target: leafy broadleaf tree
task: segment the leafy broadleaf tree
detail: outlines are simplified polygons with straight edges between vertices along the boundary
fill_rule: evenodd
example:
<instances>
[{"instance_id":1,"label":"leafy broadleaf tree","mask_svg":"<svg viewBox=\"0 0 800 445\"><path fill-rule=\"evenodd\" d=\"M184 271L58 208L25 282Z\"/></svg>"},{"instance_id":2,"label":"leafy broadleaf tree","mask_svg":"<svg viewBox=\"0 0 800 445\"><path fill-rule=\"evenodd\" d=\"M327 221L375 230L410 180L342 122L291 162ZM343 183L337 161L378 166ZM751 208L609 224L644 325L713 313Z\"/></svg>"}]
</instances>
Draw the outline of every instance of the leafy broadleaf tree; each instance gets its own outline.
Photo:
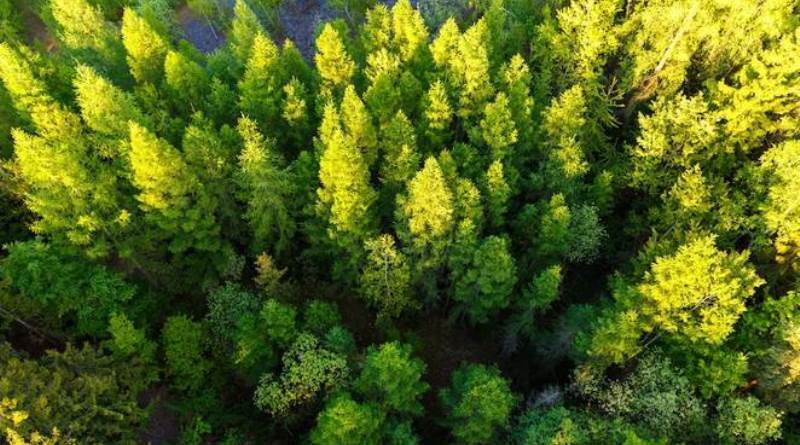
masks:
<instances>
[{"instance_id":1,"label":"leafy broadleaf tree","mask_svg":"<svg viewBox=\"0 0 800 445\"><path fill-rule=\"evenodd\" d=\"M377 445L381 443L381 429L385 415L376 406L368 404L361 404L355 401L347 394L343 393L332 398L318 416L316 425L310 435L311 443L315 445L332 445L336 444L349 445Z\"/></svg>"},{"instance_id":2,"label":"leafy broadleaf tree","mask_svg":"<svg viewBox=\"0 0 800 445\"><path fill-rule=\"evenodd\" d=\"M426 367L422 360L412 357L412 346L394 342L382 344L378 349L373 347L368 350L364 365L360 375L354 384L359 392L385 409L390 412L414 414L418 415L422 413L422 406L419 399L428 390L428 385L421 380Z\"/></svg>"},{"instance_id":3,"label":"leafy broadleaf tree","mask_svg":"<svg viewBox=\"0 0 800 445\"><path fill-rule=\"evenodd\" d=\"M447 422L455 439L466 444L489 444L496 436L498 430L509 424L511 412L516 402L516 397L511 391L508 381L502 377L497 368L480 365L464 365L453 373L451 386L441 391L440 396L447 413Z\"/></svg>"}]
</instances>

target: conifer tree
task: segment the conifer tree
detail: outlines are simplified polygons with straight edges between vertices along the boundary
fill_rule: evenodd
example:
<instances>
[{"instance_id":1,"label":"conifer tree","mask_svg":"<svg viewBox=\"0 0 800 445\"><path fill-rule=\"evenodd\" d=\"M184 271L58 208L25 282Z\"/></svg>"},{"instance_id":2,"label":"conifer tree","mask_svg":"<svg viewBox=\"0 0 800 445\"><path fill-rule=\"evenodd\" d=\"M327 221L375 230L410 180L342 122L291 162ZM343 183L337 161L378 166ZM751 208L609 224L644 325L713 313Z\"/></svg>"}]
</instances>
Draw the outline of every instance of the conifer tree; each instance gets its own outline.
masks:
<instances>
[{"instance_id":1,"label":"conifer tree","mask_svg":"<svg viewBox=\"0 0 800 445\"><path fill-rule=\"evenodd\" d=\"M330 24L326 24L316 40L316 49L315 62L320 76L329 88L335 88L340 89L348 85L355 74L356 66L352 58L348 53L341 36L337 30Z\"/></svg>"},{"instance_id":2,"label":"conifer tree","mask_svg":"<svg viewBox=\"0 0 800 445\"><path fill-rule=\"evenodd\" d=\"M508 203L511 197L511 189L504 175L503 165L499 160L495 160L490 166L483 179L483 183L487 204L487 210L489 221L493 227L500 227L504 224Z\"/></svg>"},{"instance_id":3,"label":"conifer tree","mask_svg":"<svg viewBox=\"0 0 800 445\"><path fill-rule=\"evenodd\" d=\"M161 34L137 12L130 8L125 8L122 21L122 31L123 41L127 54L127 60L131 73L136 81L140 83L157 83L163 74L164 60L169 49L169 44Z\"/></svg>"},{"instance_id":4,"label":"conifer tree","mask_svg":"<svg viewBox=\"0 0 800 445\"><path fill-rule=\"evenodd\" d=\"M453 116L453 111L449 102L447 91L444 84L441 80L437 80L432 83L423 100L423 113L424 131L432 147L436 147L440 144L448 140L450 136L450 128Z\"/></svg>"},{"instance_id":5,"label":"conifer tree","mask_svg":"<svg viewBox=\"0 0 800 445\"><path fill-rule=\"evenodd\" d=\"M244 117L239 120L238 129L244 143L243 149L239 157L239 179L242 185L247 206L246 216L254 236L254 241L251 245L255 251L263 251L268 245L270 250L279 254L287 250L295 230L295 223L289 210L292 188L292 183L284 167L284 161L275 150L273 141L267 140L259 133L255 123L251 119Z\"/></svg>"},{"instance_id":6,"label":"conifer tree","mask_svg":"<svg viewBox=\"0 0 800 445\"><path fill-rule=\"evenodd\" d=\"M371 117L364 104L359 97L352 85L348 85L344 93L340 108L341 120L345 131L353 141L360 152L363 160L369 168L377 161L377 135Z\"/></svg>"},{"instance_id":7,"label":"conifer tree","mask_svg":"<svg viewBox=\"0 0 800 445\"><path fill-rule=\"evenodd\" d=\"M118 43L118 32L111 24L106 22L101 10L86 0L49 0L49 7L50 12L60 28L59 33L60 39L70 48L74 50L90 49L96 51L106 63L114 64L119 62L119 57L121 53Z\"/></svg>"},{"instance_id":8,"label":"conifer tree","mask_svg":"<svg viewBox=\"0 0 800 445\"><path fill-rule=\"evenodd\" d=\"M411 5L410 0L399 0L392 8L391 12L392 20L392 24L393 42L398 51L401 58L404 62L410 61L416 56L421 46L427 42L428 38L428 33L422 17L418 10L414 9Z\"/></svg>"},{"instance_id":9,"label":"conifer tree","mask_svg":"<svg viewBox=\"0 0 800 445\"><path fill-rule=\"evenodd\" d=\"M190 111L198 110L205 101L209 90L209 80L205 69L196 62L179 52L171 50L166 54L164 70L166 84L170 91L178 108Z\"/></svg>"},{"instance_id":10,"label":"conifer tree","mask_svg":"<svg viewBox=\"0 0 800 445\"><path fill-rule=\"evenodd\" d=\"M377 403L389 412L416 414L422 414L421 397L429 387L422 379L426 367L423 361L412 356L412 346L397 342L383 343L378 347L369 347L361 374L355 382L355 386L359 392L369 399Z\"/></svg>"},{"instance_id":11,"label":"conifer tree","mask_svg":"<svg viewBox=\"0 0 800 445\"><path fill-rule=\"evenodd\" d=\"M451 428L451 432L457 440L466 444L490 444L497 433L497 430L508 424L515 401L515 397L510 388L509 383L500 373L497 368L480 365L468 365L464 364L453 373L451 386L440 392L440 397L448 414L447 423Z\"/></svg>"},{"instance_id":12,"label":"conifer tree","mask_svg":"<svg viewBox=\"0 0 800 445\"><path fill-rule=\"evenodd\" d=\"M307 137L310 137L311 124L310 107L309 108L310 94L304 84L295 77L283 86L283 99L281 116L288 127L288 132L296 147L301 147L305 142Z\"/></svg>"},{"instance_id":13,"label":"conifer tree","mask_svg":"<svg viewBox=\"0 0 800 445\"><path fill-rule=\"evenodd\" d=\"M165 356L170 376L174 379L175 386L186 391L195 391L200 389L211 365L204 357L202 325L183 315L176 315L167 319L162 332Z\"/></svg>"},{"instance_id":14,"label":"conifer tree","mask_svg":"<svg viewBox=\"0 0 800 445\"><path fill-rule=\"evenodd\" d=\"M375 406L370 404L361 404L355 401L345 393L331 399L317 417L317 424L311 432L310 440L313 445L377 445L381 443L381 428L385 418L385 414Z\"/></svg>"},{"instance_id":15,"label":"conifer tree","mask_svg":"<svg viewBox=\"0 0 800 445\"><path fill-rule=\"evenodd\" d=\"M518 132L514 125L514 121L509 106L509 102L505 93L501 92L497 94L494 102L487 104L483 112L483 118L480 123L481 128L484 141L492 150L492 157L496 160L502 160L508 155L508 147L516 143L518 139Z\"/></svg>"},{"instance_id":16,"label":"conifer tree","mask_svg":"<svg viewBox=\"0 0 800 445\"><path fill-rule=\"evenodd\" d=\"M796 141L787 141L770 149L762 156L760 167L765 173L771 177L767 200L762 206L762 212L767 228L775 237L774 244L778 263L788 265L795 271L800 271L800 206L797 201L800 197L800 175L796 174L800 166L800 143Z\"/></svg>"},{"instance_id":17,"label":"conifer tree","mask_svg":"<svg viewBox=\"0 0 800 445\"><path fill-rule=\"evenodd\" d=\"M261 26L258 18L248 4L246 0L236 0L233 11L234 16L231 25L231 30L229 36L233 52L240 64L245 65L250 58L250 53L256 36L265 32Z\"/></svg>"},{"instance_id":18,"label":"conifer tree","mask_svg":"<svg viewBox=\"0 0 800 445\"><path fill-rule=\"evenodd\" d=\"M450 17L441 27L436 37L430 45L430 49L436 66L441 70L447 72L452 60L457 54L461 34L457 24L454 18Z\"/></svg>"},{"instance_id":19,"label":"conifer tree","mask_svg":"<svg viewBox=\"0 0 800 445\"><path fill-rule=\"evenodd\" d=\"M494 90L490 78L489 54L487 47L487 27L485 19L481 19L464 32L459 38L455 55L450 61L450 66L460 93L458 115L464 119L469 119L483 111L485 103L491 98Z\"/></svg>"},{"instance_id":20,"label":"conifer tree","mask_svg":"<svg viewBox=\"0 0 800 445\"><path fill-rule=\"evenodd\" d=\"M365 241L365 248L367 252L366 265L362 272L360 280L362 293L370 304L378 308L379 317L396 317L407 311L417 309L420 303L413 298L410 286L411 282L410 268L405 255L397 250L394 239L391 235L386 234Z\"/></svg>"},{"instance_id":21,"label":"conifer tree","mask_svg":"<svg viewBox=\"0 0 800 445\"><path fill-rule=\"evenodd\" d=\"M363 246L363 240L370 236L375 229L374 210L374 203L377 197L369 182L369 169L352 137L337 129L333 133L322 154L319 170L320 187L317 192L319 209L327 218L330 225L329 236L336 244L350 253L350 262L357 261Z\"/></svg>"},{"instance_id":22,"label":"conifer tree","mask_svg":"<svg viewBox=\"0 0 800 445\"><path fill-rule=\"evenodd\" d=\"M90 67L85 65L80 65L77 69L77 74L74 81L76 96L83 120L91 130L104 135L122 139L128 137L130 121L145 123L146 119L137 105L133 96L113 84Z\"/></svg>"},{"instance_id":23,"label":"conifer tree","mask_svg":"<svg viewBox=\"0 0 800 445\"><path fill-rule=\"evenodd\" d=\"M133 183L139 191L137 199L148 220L161 230L161 236L169 239L169 247L172 252L180 253L192 247L204 251L215 251L220 248L218 236L219 230L214 214L216 204L213 199L199 183L197 177L192 173L178 150L140 125L132 122L130 126L130 162Z\"/></svg>"},{"instance_id":24,"label":"conifer tree","mask_svg":"<svg viewBox=\"0 0 800 445\"><path fill-rule=\"evenodd\" d=\"M280 81L279 51L277 47L269 37L262 33L258 33L254 39L250 57L247 62L245 73L239 83L240 101L239 105L242 111L259 124L262 131L275 127L280 121L282 88Z\"/></svg>"},{"instance_id":25,"label":"conifer tree","mask_svg":"<svg viewBox=\"0 0 800 445\"><path fill-rule=\"evenodd\" d=\"M79 132L80 127L79 118L54 100L48 91L45 82L34 74L34 68L21 51L12 48L7 42L0 42L0 55L4 61L0 68L0 76L12 100L17 111L24 120L31 121L40 135L48 137L64 139L74 136Z\"/></svg>"},{"instance_id":26,"label":"conifer tree","mask_svg":"<svg viewBox=\"0 0 800 445\"><path fill-rule=\"evenodd\" d=\"M386 182L386 186L397 189L411 179L418 169L420 158L417 148L415 130L405 113L401 110L395 116L381 131L381 141L380 145L383 151L383 158L380 164L380 176Z\"/></svg>"},{"instance_id":27,"label":"conifer tree","mask_svg":"<svg viewBox=\"0 0 800 445\"><path fill-rule=\"evenodd\" d=\"M381 50L388 50L392 44L392 16L388 7L385 4L379 3L368 10L367 10L364 23L360 28L359 42L367 55L372 54Z\"/></svg>"},{"instance_id":28,"label":"conifer tree","mask_svg":"<svg viewBox=\"0 0 800 445\"><path fill-rule=\"evenodd\" d=\"M718 83L719 92L714 100L720 109L720 116L724 122L724 129L728 143L733 144L744 153L760 146L759 142L770 136L784 138L795 138L799 133L795 123L800 115L795 107L788 105L800 101L800 82L794 74L798 71L798 62L795 56L800 49L800 32L796 30L792 33L788 33L772 48L757 55L735 75L735 84L730 86L723 81Z\"/></svg>"},{"instance_id":29,"label":"conifer tree","mask_svg":"<svg viewBox=\"0 0 800 445\"><path fill-rule=\"evenodd\" d=\"M530 144L535 124L533 118L533 100L531 96L530 87L532 80L530 70L523 57L519 54L515 54L507 64L501 69L501 75L502 89L508 97L509 104L509 108L513 117L514 125L518 132L518 138L524 148L529 149L526 145Z\"/></svg>"},{"instance_id":30,"label":"conifer tree","mask_svg":"<svg viewBox=\"0 0 800 445\"><path fill-rule=\"evenodd\" d=\"M407 185L407 195L398 197L399 220L404 225L397 230L404 242L408 243L418 255L422 256L421 265L427 262L433 262L429 266L435 266L442 260L440 256L448 243L448 238L455 222L455 199L439 164L435 158L431 157L425 161L424 166Z\"/></svg>"}]
</instances>

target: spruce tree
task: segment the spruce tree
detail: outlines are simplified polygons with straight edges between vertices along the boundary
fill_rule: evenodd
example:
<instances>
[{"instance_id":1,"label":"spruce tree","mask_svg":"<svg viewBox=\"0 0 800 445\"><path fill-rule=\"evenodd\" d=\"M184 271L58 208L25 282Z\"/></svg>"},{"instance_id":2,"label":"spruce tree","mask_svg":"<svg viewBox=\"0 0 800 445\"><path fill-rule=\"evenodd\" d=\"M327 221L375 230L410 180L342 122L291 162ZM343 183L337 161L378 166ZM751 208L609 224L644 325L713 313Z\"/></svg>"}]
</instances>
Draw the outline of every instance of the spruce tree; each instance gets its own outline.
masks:
<instances>
[{"instance_id":1,"label":"spruce tree","mask_svg":"<svg viewBox=\"0 0 800 445\"><path fill-rule=\"evenodd\" d=\"M244 144L239 160L239 170L238 177L243 189L242 194L247 204L246 218L250 225L254 239L251 248L255 251L262 251L268 247L269 251L281 254L288 249L295 230L295 223L291 213L292 181L285 169L284 161L275 150L274 141L265 139L259 132L253 120L244 117L239 120L238 129Z\"/></svg>"},{"instance_id":2,"label":"spruce tree","mask_svg":"<svg viewBox=\"0 0 800 445\"><path fill-rule=\"evenodd\" d=\"M280 122L282 87L280 80L281 76L280 71L278 48L268 36L259 32L254 39L250 57L247 62L244 74L238 85L240 95L239 106L242 111L258 123L263 132L274 127Z\"/></svg>"},{"instance_id":3,"label":"spruce tree","mask_svg":"<svg viewBox=\"0 0 800 445\"><path fill-rule=\"evenodd\" d=\"M135 11L129 7L124 10L122 22L122 30L123 42L127 55L127 60L131 73L136 81L140 83L149 82L155 84L162 78L164 66L164 60L169 49L169 44L165 37L158 32L148 21Z\"/></svg>"},{"instance_id":4,"label":"spruce tree","mask_svg":"<svg viewBox=\"0 0 800 445\"><path fill-rule=\"evenodd\" d=\"M329 88L341 89L348 85L355 74L356 66L352 58L348 53L341 36L337 30L330 24L326 24L316 40L316 49L315 62L321 78Z\"/></svg>"},{"instance_id":5,"label":"spruce tree","mask_svg":"<svg viewBox=\"0 0 800 445\"><path fill-rule=\"evenodd\" d=\"M137 105L134 97L120 88L88 66L82 65L77 67L77 72L74 82L76 93L76 99L80 108L82 117L87 126L94 131L104 135L122 139L127 137L129 130L129 121L145 123L147 120Z\"/></svg>"}]
</instances>

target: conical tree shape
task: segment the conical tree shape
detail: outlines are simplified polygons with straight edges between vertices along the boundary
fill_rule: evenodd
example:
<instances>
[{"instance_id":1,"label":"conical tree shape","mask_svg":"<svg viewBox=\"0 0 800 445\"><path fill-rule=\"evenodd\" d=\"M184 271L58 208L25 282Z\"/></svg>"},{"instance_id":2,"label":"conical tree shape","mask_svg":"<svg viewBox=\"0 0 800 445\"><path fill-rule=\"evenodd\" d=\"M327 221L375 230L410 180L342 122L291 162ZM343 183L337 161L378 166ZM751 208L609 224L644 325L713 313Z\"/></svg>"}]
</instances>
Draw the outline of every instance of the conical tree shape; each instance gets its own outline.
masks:
<instances>
[{"instance_id":1,"label":"conical tree shape","mask_svg":"<svg viewBox=\"0 0 800 445\"><path fill-rule=\"evenodd\" d=\"M123 41L127 54L127 60L131 73L136 81L140 83L149 82L155 84L160 80L163 74L164 60L169 49L169 45L165 38L152 28L147 21L131 8L126 8L123 13L122 26Z\"/></svg>"}]
</instances>

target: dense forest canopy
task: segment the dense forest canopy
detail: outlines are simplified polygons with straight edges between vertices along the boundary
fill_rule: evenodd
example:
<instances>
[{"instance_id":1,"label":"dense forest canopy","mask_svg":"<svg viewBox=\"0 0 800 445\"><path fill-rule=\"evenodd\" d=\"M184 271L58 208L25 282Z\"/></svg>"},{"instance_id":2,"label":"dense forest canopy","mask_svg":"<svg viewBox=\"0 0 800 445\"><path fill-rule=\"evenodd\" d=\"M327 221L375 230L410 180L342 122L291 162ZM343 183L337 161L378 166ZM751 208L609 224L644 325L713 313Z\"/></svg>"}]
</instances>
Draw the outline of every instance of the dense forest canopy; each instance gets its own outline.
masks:
<instances>
[{"instance_id":1,"label":"dense forest canopy","mask_svg":"<svg viewBox=\"0 0 800 445\"><path fill-rule=\"evenodd\" d=\"M800 2L796 0L425 0L234 0L0 0L0 399L0 441L14 445L209 444L412 445L416 444L621 445L800 443Z\"/></svg>"}]
</instances>

